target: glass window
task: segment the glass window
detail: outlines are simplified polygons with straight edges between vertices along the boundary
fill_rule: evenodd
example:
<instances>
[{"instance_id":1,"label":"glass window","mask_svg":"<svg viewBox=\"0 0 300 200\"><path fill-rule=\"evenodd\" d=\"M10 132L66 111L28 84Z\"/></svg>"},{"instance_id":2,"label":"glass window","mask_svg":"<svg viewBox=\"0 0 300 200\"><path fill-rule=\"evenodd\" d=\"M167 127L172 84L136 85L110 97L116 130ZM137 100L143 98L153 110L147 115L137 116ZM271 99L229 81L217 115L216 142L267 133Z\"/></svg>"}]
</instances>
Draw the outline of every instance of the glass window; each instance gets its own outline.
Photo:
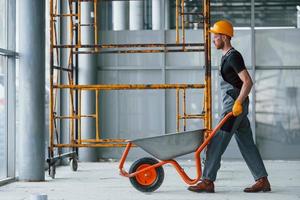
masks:
<instances>
[{"instance_id":1,"label":"glass window","mask_svg":"<svg viewBox=\"0 0 300 200\"><path fill-rule=\"evenodd\" d=\"M5 88L6 84L5 83L5 77L6 71L5 73L6 65L6 57L0 56L0 180L7 177L7 137L5 125L6 123L6 111L5 100L6 102Z\"/></svg>"},{"instance_id":2,"label":"glass window","mask_svg":"<svg viewBox=\"0 0 300 200\"><path fill-rule=\"evenodd\" d=\"M3 179L11 178L15 177L14 168L15 170L15 150L14 152L15 147L14 143L15 135L15 118L14 120L15 112L15 106L14 102L15 98L15 74L14 70L15 66L14 62L10 62L16 58L14 56L8 57L7 52L14 51L15 42L12 40L15 39L15 33L14 29L15 25L15 0L0 0L0 52L1 50L0 59L0 182L1 184ZM8 21L8 8L13 12L10 16L9 24ZM8 34L9 30L11 30L11 34ZM8 45L10 48L9 50Z\"/></svg>"},{"instance_id":3,"label":"glass window","mask_svg":"<svg viewBox=\"0 0 300 200\"><path fill-rule=\"evenodd\" d=\"M297 5L300 5L299 0L292 0L288 1L284 0L271 1L259 0L255 0L255 26L258 27L296 27L297 25Z\"/></svg>"},{"instance_id":4,"label":"glass window","mask_svg":"<svg viewBox=\"0 0 300 200\"><path fill-rule=\"evenodd\" d=\"M19 100L20 98L20 90L19 92L20 86L19 70L20 71L19 65L19 61L17 58L16 62L16 66L15 64L16 70L16 76L15 80L16 86L16 108L15 106L16 114L15 118L16 120L15 126L16 130L16 144L19 144L20 144L19 136L20 130L20 125L19 127L20 121L20 114L19 110L20 104ZM16 147L16 155L15 165L16 169L15 174L17 176L19 175L18 171L20 170L18 169L19 163L19 149L18 145Z\"/></svg>"},{"instance_id":5,"label":"glass window","mask_svg":"<svg viewBox=\"0 0 300 200\"><path fill-rule=\"evenodd\" d=\"M233 0L229 1L219 0L210 0L211 20L211 24L212 24L221 19L226 19L231 21L235 27L251 27L251 2L248 0L238 0L240 1ZM199 14L203 12L203 1L195 0L188 0L190 1L185 1L184 6L184 12L186 13L185 18L185 29L203 29L203 18L201 14ZM170 0L170 25L171 29L175 29L176 15L176 0ZM181 17L179 17L179 27L181 27Z\"/></svg>"},{"instance_id":6,"label":"glass window","mask_svg":"<svg viewBox=\"0 0 300 200\"><path fill-rule=\"evenodd\" d=\"M300 70L298 69L293 70L285 69L267 69L265 70L256 70L256 136L259 147L263 157L267 159L299 159L300 143L300 86Z\"/></svg>"},{"instance_id":7,"label":"glass window","mask_svg":"<svg viewBox=\"0 0 300 200\"><path fill-rule=\"evenodd\" d=\"M297 27L297 9L300 5L299 0L268 0L270 1L262 0L255 0L255 26L260 27ZM231 21L235 27L251 27L251 1L247 0L230 0L226 1L222 0L210 0L211 18L211 22L212 24L221 19L227 19ZM202 11L202 1L196 0L185 1L185 12L191 13L195 14ZM194 28L192 29L202 28L202 24L198 24L202 17L195 15L185 15L186 22L185 27L188 29ZM175 10L176 8L175 4L176 0L170 0L170 23L171 29L175 29ZM298 25L300 20L298 16ZM179 26L181 27L181 22L179 22Z\"/></svg>"},{"instance_id":8,"label":"glass window","mask_svg":"<svg viewBox=\"0 0 300 200\"><path fill-rule=\"evenodd\" d=\"M211 3L211 22L212 24L221 19L226 19L231 21L235 27L250 27L251 25L251 1L247 0L237 0L239 1L233 0L229 1L219 0L212 0Z\"/></svg>"},{"instance_id":9,"label":"glass window","mask_svg":"<svg viewBox=\"0 0 300 200\"><path fill-rule=\"evenodd\" d=\"M0 0L0 48L6 48L7 44L6 43L6 0Z\"/></svg>"},{"instance_id":10,"label":"glass window","mask_svg":"<svg viewBox=\"0 0 300 200\"><path fill-rule=\"evenodd\" d=\"M202 1L195 0L191 0L189 1L185 1L184 4L184 14L185 12L184 19L184 25L185 29L196 29L203 28L203 18L201 14L203 10L203 5ZM176 1L174 0L170 0L169 4L170 8L170 29L176 29ZM180 15L179 14L178 23L180 29L182 26L182 20ZM179 1L179 10L181 13L181 1Z\"/></svg>"}]
</instances>

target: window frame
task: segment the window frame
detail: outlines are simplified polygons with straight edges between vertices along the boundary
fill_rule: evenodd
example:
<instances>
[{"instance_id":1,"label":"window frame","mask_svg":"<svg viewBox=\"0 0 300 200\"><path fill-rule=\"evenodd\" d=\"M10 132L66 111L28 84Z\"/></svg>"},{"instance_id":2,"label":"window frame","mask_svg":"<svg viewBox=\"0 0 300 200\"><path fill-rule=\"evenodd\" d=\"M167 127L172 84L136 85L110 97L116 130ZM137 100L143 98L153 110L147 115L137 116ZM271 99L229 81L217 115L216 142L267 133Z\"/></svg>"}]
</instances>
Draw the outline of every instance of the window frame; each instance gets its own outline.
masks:
<instances>
[{"instance_id":1,"label":"window frame","mask_svg":"<svg viewBox=\"0 0 300 200\"><path fill-rule=\"evenodd\" d=\"M6 178L0 180L0 185L8 183L16 179L16 174L16 114L16 60L19 56L17 52L15 51L16 47L16 0L5 0L6 11L5 20L6 25L5 26L6 33L5 34L6 40L5 49L0 48L0 55L6 57L5 68L5 97L5 122L6 144Z\"/></svg>"}]
</instances>

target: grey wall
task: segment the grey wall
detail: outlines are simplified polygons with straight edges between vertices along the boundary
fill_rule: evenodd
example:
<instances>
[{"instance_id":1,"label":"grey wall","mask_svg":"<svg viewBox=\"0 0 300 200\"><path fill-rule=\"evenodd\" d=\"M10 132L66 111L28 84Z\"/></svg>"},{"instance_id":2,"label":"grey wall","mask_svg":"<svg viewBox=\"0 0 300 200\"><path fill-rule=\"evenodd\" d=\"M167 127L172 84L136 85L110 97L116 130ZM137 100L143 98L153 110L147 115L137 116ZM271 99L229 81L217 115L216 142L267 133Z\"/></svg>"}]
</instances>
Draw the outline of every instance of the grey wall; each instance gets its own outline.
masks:
<instances>
[{"instance_id":1,"label":"grey wall","mask_svg":"<svg viewBox=\"0 0 300 200\"><path fill-rule=\"evenodd\" d=\"M263 157L267 159L299 159L300 137L299 86L299 82L296 78L300 73L300 62L298 58L299 53L300 33L299 29L285 29L281 30L256 30L255 38L256 42L256 68L255 72L256 90L255 99L253 91L250 96L251 100L256 99L250 106L250 112L248 116L256 133L255 138ZM175 106L175 91L143 90L139 91L108 91L101 94L101 119L100 126L103 138L133 138L159 135L176 131ZM204 79L204 57L203 53L163 53L159 54L129 54L125 55L107 54L98 56L98 82L102 84L112 83L123 84L164 83L203 83ZM127 31L109 32L101 32L102 43L159 43L163 42L175 43L175 31ZM212 60L213 70L212 74L213 114L213 126L218 122L221 107L218 86L218 74L217 67L220 63L221 52L212 49ZM237 30L232 42L234 47L242 53L247 67L252 74L251 61L251 30ZM193 90L187 92L187 112L192 113L201 113L203 103L203 90ZM233 138L223 158L241 158L236 142ZM119 158L123 149L99 149L99 156L106 158ZM187 30L187 42L202 42L202 30ZM188 120L188 130L202 128L202 122L198 120ZM131 158L141 155L143 151L138 149L131 154ZM256 124L253 120L253 109L256 103Z\"/></svg>"},{"instance_id":2,"label":"grey wall","mask_svg":"<svg viewBox=\"0 0 300 200\"><path fill-rule=\"evenodd\" d=\"M256 73L256 131L257 142L264 158L271 159L300 159L300 94L299 96L300 89L300 61L299 57L300 53L300 29L287 29L285 30L256 30L256 64L257 68Z\"/></svg>"},{"instance_id":3,"label":"grey wall","mask_svg":"<svg viewBox=\"0 0 300 200\"><path fill-rule=\"evenodd\" d=\"M102 92L100 101L101 117L100 126L103 138L132 138L144 137L176 132L176 115L175 90L168 90L166 91L160 90L134 91L110 91ZM98 56L98 83L103 84L132 84L175 83L204 83L204 53L176 53L136 54L106 54ZM106 31L101 33L100 37L104 43L175 43L175 31ZM214 66L213 75L213 112L214 126L219 121L220 108L218 86L218 78L217 67L220 63L221 53L213 50L212 66ZM244 56L247 67L251 67L250 30L242 30L237 32L236 37L232 42L236 47ZM203 90L189 90L187 93L187 112L195 114L202 112L203 106ZM186 34L187 42L203 42L202 30L187 30ZM99 149L99 156L107 158L119 158L123 149ZM225 157L230 158L240 158L240 154L234 139L229 146L227 151ZM202 120L188 120L188 130L198 129L203 127ZM141 150L135 150L130 157L135 157L141 154Z\"/></svg>"}]
</instances>

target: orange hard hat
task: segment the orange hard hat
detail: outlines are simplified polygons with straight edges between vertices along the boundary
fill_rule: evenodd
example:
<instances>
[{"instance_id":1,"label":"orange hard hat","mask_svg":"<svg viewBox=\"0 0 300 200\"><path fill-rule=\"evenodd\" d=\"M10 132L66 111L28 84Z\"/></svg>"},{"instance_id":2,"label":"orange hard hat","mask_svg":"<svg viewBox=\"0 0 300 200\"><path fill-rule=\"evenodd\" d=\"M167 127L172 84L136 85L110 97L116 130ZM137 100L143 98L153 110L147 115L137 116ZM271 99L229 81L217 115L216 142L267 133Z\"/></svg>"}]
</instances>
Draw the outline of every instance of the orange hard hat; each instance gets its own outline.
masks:
<instances>
[{"instance_id":1,"label":"orange hard hat","mask_svg":"<svg viewBox=\"0 0 300 200\"><path fill-rule=\"evenodd\" d=\"M214 25L213 28L208 31L216 34L223 34L228 36L233 37L233 26L229 21L225 20L219 20L221 21L217 21Z\"/></svg>"}]
</instances>

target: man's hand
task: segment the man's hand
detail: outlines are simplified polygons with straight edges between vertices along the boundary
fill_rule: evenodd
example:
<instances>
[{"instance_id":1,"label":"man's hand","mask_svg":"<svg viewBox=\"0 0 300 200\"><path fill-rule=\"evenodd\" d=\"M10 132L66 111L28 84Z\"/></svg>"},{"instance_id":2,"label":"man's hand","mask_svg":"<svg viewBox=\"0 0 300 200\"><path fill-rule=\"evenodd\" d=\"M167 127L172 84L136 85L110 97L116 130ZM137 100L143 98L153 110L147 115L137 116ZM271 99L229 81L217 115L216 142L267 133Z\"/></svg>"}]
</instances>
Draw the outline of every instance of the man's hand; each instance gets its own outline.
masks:
<instances>
[{"instance_id":1,"label":"man's hand","mask_svg":"<svg viewBox=\"0 0 300 200\"><path fill-rule=\"evenodd\" d=\"M242 103L238 100L236 100L234 104L232 109L233 115L234 117L235 115L235 117L240 115L243 111Z\"/></svg>"}]
</instances>

